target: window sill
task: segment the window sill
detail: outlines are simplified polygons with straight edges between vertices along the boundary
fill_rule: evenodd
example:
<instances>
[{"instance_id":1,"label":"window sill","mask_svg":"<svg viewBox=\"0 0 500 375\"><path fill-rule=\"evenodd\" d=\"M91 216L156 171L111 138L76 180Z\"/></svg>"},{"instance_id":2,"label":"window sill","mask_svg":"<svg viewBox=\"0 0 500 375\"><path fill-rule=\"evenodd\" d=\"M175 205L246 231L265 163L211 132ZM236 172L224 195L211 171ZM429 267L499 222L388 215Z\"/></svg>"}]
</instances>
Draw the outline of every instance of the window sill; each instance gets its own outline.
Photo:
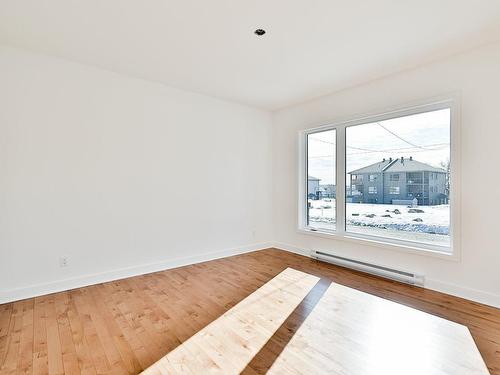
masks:
<instances>
[{"instance_id":1,"label":"window sill","mask_svg":"<svg viewBox=\"0 0 500 375\"><path fill-rule=\"evenodd\" d=\"M424 244L418 244L408 243L404 244L390 239L381 238L375 236L361 235L353 233L337 233L319 230L313 230L306 228L298 228L297 233L323 238L343 241L356 244L380 248L387 250L393 250L413 254L433 257L447 260L458 261L460 260L459 253L456 249L451 249L447 247L436 246Z\"/></svg>"}]
</instances>

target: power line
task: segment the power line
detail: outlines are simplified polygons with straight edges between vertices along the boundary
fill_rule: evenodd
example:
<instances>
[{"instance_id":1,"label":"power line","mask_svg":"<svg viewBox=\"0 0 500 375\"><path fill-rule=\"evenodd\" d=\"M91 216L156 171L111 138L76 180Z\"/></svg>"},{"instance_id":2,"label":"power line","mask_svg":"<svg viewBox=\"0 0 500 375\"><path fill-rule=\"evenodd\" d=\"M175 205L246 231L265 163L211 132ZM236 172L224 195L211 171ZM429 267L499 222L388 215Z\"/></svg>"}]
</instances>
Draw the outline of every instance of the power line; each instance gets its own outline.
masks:
<instances>
[{"instance_id":1,"label":"power line","mask_svg":"<svg viewBox=\"0 0 500 375\"><path fill-rule=\"evenodd\" d=\"M372 152L379 152L381 151L370 149L357 147L351 146L346 146L346 148L354 149L363 151ZM310 139L324 143L330 144L335 146L336 145L335 143L312 137L308 138Z\"/></svg>"},{"instance_id":2,"label":"power line","mask_svg":"<svg viewBox=\"0 0 500 375\"><path fill-rule=\"evenodd\" d=\"M407 148L399 148L383 150L377 150L359 147L345 145L347 149L348 148L362 151L366 151L366 153L392 152L395 151L410 150L414 148L418 148L419 149L429 151L433 151L437 149L430 149L427 147L441 146L448 145L448 143L431 144L427 145L420 146L412 143L399 136L395 133L386 128L379 123L378 124L384 129L399 139L412 146L411 148L405 147ZM328 144L335 145L335 143L312 137L310 139ZM358 154L364 154L362 153L355 153Z\"/></svg>"},{"instance_id":3,"label":"power line","mask_svg":"<svg viewBox=\"0 0 500 375\"><path fill-rule=\"evenodd\" d=\"M420 146L408 141L402 137L390 130L384 126L379 122L376 122L380 127L388 132L397 138L406 143L416 148L425 149L421 146Z\"/></svg>"},{"instance_id":4,"label":"power line","mask_svg":"<svg viewBox=\"0 0 500 375\"><path fill-rule=\"evenodd\" d=\"M419 147L419 150L414 150L415 147L411 147L392 149L377 151L369 151L359 152L349 153L346 155L359 155L373 153L385 153L389 152L406 151L410 151L413 153L417 153L429 151L437 151L446 148L446 146L449 146L449 143L442 143L440 144L432 144ZM430 147L435 147L433 148L428 148Z\"/></svg>"},{"instance_id":5,"label":"power line","mask_svg":"<svg viewBox=\"0 0 500 375\"><path fill-rule=\"evenodd\" d=\"M363 148L351 146L346 146L346 148L348 148L358 150L369 152L381 152L376 150Z\"/></svg>"},{"instance_id":6,"label":"power line","mask_svg":"<svg viewBox=\"0 0 500 375\"><path fill-rule=\"evenodd\" d=\"M358 150L362 150L364 152L359 152L347 153L347 155L360 155L374 153L387 153L401 151L408 151L413 149L416 147L409 147L389 149L377 150L372 150L355 147L346 146L350 148ZM413 153L417 153L427 151L437 151L444 148L450 144L448 143L440 143L436 144L431 144L420 147L418 151L412 151ZM323 155L319 156L313 156L309 157L310 159L315 158L323 158L332 157L335 155ZM431 149L429 147L438 147Z\"/></svg>"},{"instance_id":7,"label":"power line","mask_svg":"<svg viewBox=\"0 0 500 375\"><path fill-rule=\"evenodd\" d=\"M416 148L424 150L429 150L425 147L429 147L434 145L429 145L421 146L411 142L400 136L383 125L379 122L376 122L376 124L386 131L400 140L408 144L414 148ZM347 148L356 149L363 151L372 152L380 152L372 149L361 148L352 146L346 146ZM309 136L309 139L312 139L321 142L333 145L336 143Z\"/></svg>"},{"instance_id":8,"label":"power line","mask_svg":"<svg viewBox=\"0 0 500 375\"><path fill-rule=\"evenodd\" d=\"M309 136L308 139L310 139L321 142L333 145L335 145L335 142L332 142L328 141L313 137Z\"/></svg>"},{"instance_id":9,"label":"power line","mask_svg":"<svg viewBox=\"0 0 500 375\"><path fill-rule=\"evenodd\" d=\"M310 139L321 142L333 145L335 146L336 144L333 142L331 142L316 138L312 137L309 137L309 139ZM356 147L352 146L345 146L348 148L356 149L366 151L378 152L375 150L369 149Z\"/></svg>"}]
</instances>

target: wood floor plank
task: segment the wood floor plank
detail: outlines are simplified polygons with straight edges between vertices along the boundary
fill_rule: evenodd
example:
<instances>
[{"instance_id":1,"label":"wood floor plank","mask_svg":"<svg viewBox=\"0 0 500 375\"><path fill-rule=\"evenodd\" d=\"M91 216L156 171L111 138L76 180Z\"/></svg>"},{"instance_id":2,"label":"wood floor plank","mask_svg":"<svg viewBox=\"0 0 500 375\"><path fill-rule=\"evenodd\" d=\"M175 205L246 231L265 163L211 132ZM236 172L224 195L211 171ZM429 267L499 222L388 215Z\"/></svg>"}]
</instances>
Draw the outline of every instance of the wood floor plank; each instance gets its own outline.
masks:
<instances>
[{"instance_id":1,"label":"wood floor plank","mask_svg":"<svg viewBox=\"0 0 500 375\"><path fill-rule=\"evenodd\" d=\"M33 374L33 360L34 330L33 324L34 314L34 300L25 300L23 303L23 307L22 330L20 338L20 350L17 367L18 373L23 374Z\"/></svg>"},{"instance_id":2,"label":"wood floor plank","mask_svg":"<svg viewBox=\"0 0 500 375\"><path fill-rule=\"evenodd\" d=\"M33 330L34 328L33 339L33 374L48 374L48 353L47 342L46 319L46 313L45 306L47 298L46 296L34 298L34 315Z\"/></svg>"},{"instance_id":3,"label":"wood floor plank","mask_svg":"<svg viewBox=\"0 0 500 375\"><path fill-rule=\"evenodd\" d=\"M88 289L81 289L76 293L72 293L81 326L83 336L89 349L88 352L89 353L93 364L97 373L106 373L111 370L108 358L106 357L105 352L97 334L96 328L92 320L90 310L88 305L89 303L87 295L88 295L89 291Z\"/></svg>"},{"instance_id":4,"label":"wood floor plank","mask_svg":"<svg viewBox=\"0 0 500 375\"><path fill-rule=\"evenodd\" d=\"M13 304L5 304L0 306L0 370L4 362L8 347L8 344L10 340L9 331L10 324L13 313Z\"/></svg>"},{"instance_id":5,"label":"wood floor plank","mask_svg":"<svg viewBox=\"0 0 500 375\"><path fill-rule=\"evenodd\" d=\"M2 304L4 305L0 305L0 337L4 337L7 336L10 320L12 314L13 304Z\"/></svg>"},{"instance_id":6,"label":"wood floor plank","mask_svg":"<svg viewBox=\"0 0 500 375\"><path fill-rule=\"evenodd\" d=\"M62 350L59 333L59 329L55 307L55 295L49 295L46 301L45 309L46 313L46 318L45 318L47 338L48 362L49 375L55 375L64 374L64 370L62 354Z\"/></svg>"},{"instance_id":7,"label":"wood floor plank","mask_svg":"<svg viewBox=\"0 0 500 375\"><path fill-rule=\"evenodd\" d=\"M7 374L16 373L17 371L18 360L20 351L20 341L23 323L23 301L18 301L13 304L13 309L8 330L8 345L3 362L0 366L0 370L3 374Z\"/></svg>"},{"instance_id":8,"label":"wood floor plank","mask_svg":"<svg viewBox=\"0 0 500 375\"><path fill-rule=\"evenodd\" d=\"M64 372L67 374L79 374L80 372L78 357L73 339L68 313L70 306L70 301L67 292L59 293L54 296L55 302L55 309L57 316L57 321L59 332L62 351L62 357Z\"/></svg>"},{"instance_id":9,"label":"wood floor plank","mask_svg":"<svg viewBox=\"0 0 500 375\"><path fill-rule=\"evenodd\" d=\"M313 260L305 257L274 249L269 249L146 275L7 304L0 305L0 375L22 373L49 374L49 364L53 373L111 374L138 373L186 341L285 269L289 267L317 276L326 284L334 282L462 324L468 327L491 374L500 375L500 310L477 303L429 290L402 284ZM249 375L264 374L290 341L314 306L313 302L305 300L292 314L246 368L244 373ZM205 348L192 346L186 355L199 356L207 373L220 371L220 366L203 353ZM209 350L218 351L223 343L212 342ZM289 373L296 373L298 365L287 363ZM200 367L191 365L190 373L199 373ZM313 358L321 364L322 357ZM172 370L172 364L165 364ZM31 329L29 324L32 315Z\"/></svg>"},{"instance_id":10,"label":"wood floor plank","mask_svg":"<svg viewBox=\"0 0 500 375\"><path fill-rule=\"evenodd\" d=\"M95 375L97 371L92 361L91 353L91 349L86 339L84 331L84 325L83 321L78 313L75 302L75 295L79 294L79 290L76 290L68 292L67 315L70 326L73 343L74 345L79 367L81 374Z\"/></svg>"}]
</instances>

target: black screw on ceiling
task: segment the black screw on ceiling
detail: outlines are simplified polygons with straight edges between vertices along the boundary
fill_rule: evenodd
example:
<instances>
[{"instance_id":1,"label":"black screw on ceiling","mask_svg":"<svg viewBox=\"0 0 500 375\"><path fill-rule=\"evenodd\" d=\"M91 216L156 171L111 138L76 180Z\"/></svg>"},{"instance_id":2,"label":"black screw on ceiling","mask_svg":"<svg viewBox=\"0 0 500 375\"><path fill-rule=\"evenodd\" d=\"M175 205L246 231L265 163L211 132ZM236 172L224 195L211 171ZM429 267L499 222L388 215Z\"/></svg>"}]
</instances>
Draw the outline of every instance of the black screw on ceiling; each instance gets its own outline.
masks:
<instances>
[{"instance_id":1,"label":"black screw on ceiling","mask_svg":"<svg viewBox=\"0 0 500 375\"><path fill-rule=\"evenodd\" d=\"M265 34L266 32L265 30L261 29L256 29L254 32L256 35L261 36Z\"/></svg>"}]
</instances>

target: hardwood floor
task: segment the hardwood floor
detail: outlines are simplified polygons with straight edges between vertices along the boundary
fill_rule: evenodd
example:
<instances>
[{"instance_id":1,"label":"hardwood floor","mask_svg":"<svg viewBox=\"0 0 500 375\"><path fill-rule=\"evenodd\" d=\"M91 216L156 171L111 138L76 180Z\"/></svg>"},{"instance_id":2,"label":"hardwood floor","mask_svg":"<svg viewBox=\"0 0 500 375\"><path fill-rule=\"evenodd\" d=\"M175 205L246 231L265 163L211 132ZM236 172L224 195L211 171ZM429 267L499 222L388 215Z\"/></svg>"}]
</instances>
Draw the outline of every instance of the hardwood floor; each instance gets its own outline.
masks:
<instances>
[{"instance_id":1,"label":"hardwood floor","mask_svg":"<svg viewBox=\"0 0 500 375\"><path fill-rule=\"evenodd\" d=\"M287 268L260 288L147 369L142 375L190 375L197 374L232 375L256 373L254 365L247 366L262 348L269 365L260 369L270 375L309 375L313 374L344 375L422 375L441 375L458 374L485 375L490 374L466 326L336 283L320 282L318 277L291 268ZM278 352L264 347L308 294L317 296L307 303L308 312L300 315L303 321L294 327L294 334Z\"/></svg>"},{"instance_id":2,"label":"hardwood floor","mask_svg":"<svg viewBox=\"0 0 500 375\"><path fill-rule=\"evenodd\" d=\"M266 372L285 348L331 282L335 282L445 318L468 327L491 374L500 374L500 310L473 302L432 291L410 286L345 269L279 250L270 249L252 253L88 287L31 299L0 305L0 374L23 373L48 374L136 374L147 368L285 269L289 267L320 277L324 290L317 288L304 299L251 361L242 373L259 374Z\"/></svg>"}]
</instances>

